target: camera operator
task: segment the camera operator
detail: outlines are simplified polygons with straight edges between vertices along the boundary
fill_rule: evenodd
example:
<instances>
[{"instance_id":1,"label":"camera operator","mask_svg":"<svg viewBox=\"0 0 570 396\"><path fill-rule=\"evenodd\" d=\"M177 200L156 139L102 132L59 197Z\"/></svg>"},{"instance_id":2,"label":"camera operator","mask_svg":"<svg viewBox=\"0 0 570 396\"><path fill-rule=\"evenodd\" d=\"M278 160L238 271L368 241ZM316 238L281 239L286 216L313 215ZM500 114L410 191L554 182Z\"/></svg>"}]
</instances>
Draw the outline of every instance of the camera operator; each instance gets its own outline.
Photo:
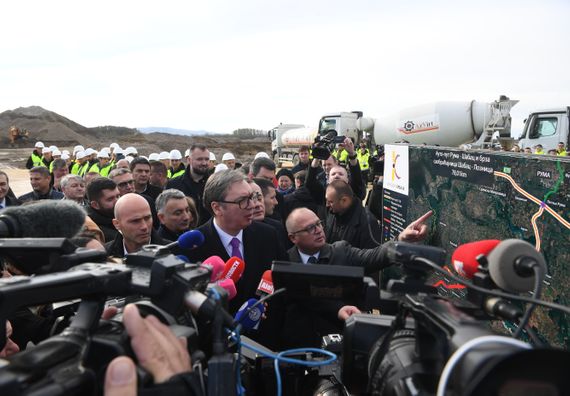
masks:
<instances>
[{"instance_id":1,"label":"camera operator","mask_svg":"<svg viewBox=\"0 0 570 396\"><path fill-rule=\"evenodd\" d=\"M192 372L191 360L187 350L186 339L176 337L169 328L152 315L142 318L136 306L127 304L123 312L123 323L130 338L130 342L139 364L153 376L155 387L157 394L169 393L174 396L178 394L189 395L201 395L202 393L198 376ZM113 360L107 368L105 379L105 396L133 396L137 394L136 368L132 360L124 355Z\"/></svg>"},{"instance_id":2,"label":"camera operator","mask_svg":"<svg viewBox=\"0 0 570 396\"><path fill-rule=\"evenodd\" d=\"M306 264L335 265L348 265L364 267L365 272L369 274L379 270L379 262L381 262L383 253L380 246L373 249L361 249L355 248L345 241L338 241L331 244L327 244L322 222L312 210L304 208L294 209L287 219L286 226L290 240L295 246L288 250L289 261ZM359 312L356 307L348 308L340 301L323 300L309 304L286 303L282 338L285 347L318 346L322 335L341 332L343 323L337 319L344 320L353 313ZM423 240L427 234L428 228L425 222L432 214L431 210L413 222L399 235L398 240L408 242L415 242Z\"/></svg>"}]
</instances>

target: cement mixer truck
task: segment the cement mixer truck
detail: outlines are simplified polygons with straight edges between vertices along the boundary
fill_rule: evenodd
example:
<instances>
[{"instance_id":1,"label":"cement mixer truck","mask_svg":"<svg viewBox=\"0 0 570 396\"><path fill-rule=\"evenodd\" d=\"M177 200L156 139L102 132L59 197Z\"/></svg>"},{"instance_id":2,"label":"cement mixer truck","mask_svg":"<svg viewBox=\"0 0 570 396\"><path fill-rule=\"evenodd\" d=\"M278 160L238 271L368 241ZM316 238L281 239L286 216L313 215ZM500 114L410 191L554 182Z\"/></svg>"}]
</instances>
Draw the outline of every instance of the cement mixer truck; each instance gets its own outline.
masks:
<instances>
[{"instance_id":1,"label":"cement mixer truck","mask_svg":"<svg viewBox=\"0 0 570 396\"><path fill-rule=\"evenodd\" d=\"M311 146L313 143L317 134L316 128L311 128L298 124L281 124L267 132L272 142L272 151L273 159L278 166L281 167L282 163L287 161L295 163L298 161L298 151L300 147L304 145Z\"/></svg>"},{"instance_id":2,"label":"cement mixer truck","mask_svg":"<svg viewBox=\"0 0 570 396\"><path fill-rule=\"evenodd\" d=\"M334 129L338 134L354 138L357 142L366 137L375 145L404 141L414 144L423 144L455 147L465 144L471 144L475 147L489 147L495 138L510 140L511 124L510 110L518 101L501 96L499 100L489 103L484 103L475 101L457 102L436 102L405 109L391 115L376 119L365 117L362 112L356 111L325 115L320 120L318 130L319 135L325 135Z\"/></svg>"}]
</instances>

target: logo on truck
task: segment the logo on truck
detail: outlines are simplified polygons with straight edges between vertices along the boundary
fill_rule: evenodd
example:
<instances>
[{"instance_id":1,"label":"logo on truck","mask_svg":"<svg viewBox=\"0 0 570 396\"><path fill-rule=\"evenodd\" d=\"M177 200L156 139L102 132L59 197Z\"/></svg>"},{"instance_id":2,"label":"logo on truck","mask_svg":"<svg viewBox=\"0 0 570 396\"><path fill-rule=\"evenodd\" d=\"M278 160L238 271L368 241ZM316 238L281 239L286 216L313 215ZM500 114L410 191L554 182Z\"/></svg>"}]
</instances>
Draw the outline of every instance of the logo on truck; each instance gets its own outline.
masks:
<instances>
[{"instance_id":1,"label":"logo on truck","mask_svg":"<svg viewBox=\"0 0 570 396\"><path fill-rule=\"evenodd\" d=\"M438 130L440 127L439 122L439 118L437 114L420 117L413 120L408 119L401 121L397 129L401 133L407 135L418 133Z\"/></svg>"}]
</instances>

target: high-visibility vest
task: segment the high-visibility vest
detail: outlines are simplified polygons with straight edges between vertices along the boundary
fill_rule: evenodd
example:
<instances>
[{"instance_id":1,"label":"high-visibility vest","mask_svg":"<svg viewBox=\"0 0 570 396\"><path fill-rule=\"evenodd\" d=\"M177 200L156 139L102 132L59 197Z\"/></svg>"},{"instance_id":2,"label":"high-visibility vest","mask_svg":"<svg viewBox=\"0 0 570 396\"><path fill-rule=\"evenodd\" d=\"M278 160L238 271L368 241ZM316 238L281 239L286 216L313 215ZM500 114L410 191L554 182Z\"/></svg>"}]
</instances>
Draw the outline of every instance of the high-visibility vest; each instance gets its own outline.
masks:
<instances>
[{"instance_id":1,"label":"high-visibility vest","mask_svg":"<svg viewBox=\"0 0 570 396\"><path fill-rule=\"evenodd\" d=\"M79 162L74 162L74 163L71 169L71 174L78 175L81 165Z\"/></svg>"},{"instance_id":2,"label":"high-visibility vest","mask_svg":"<svg viewBox=\"0 0 570 396\"><path fill-rule=\"evenodd\" d=\"M94 163L89 169L87 172L88 173L94 172L99 173L100 173L99 163Z\"/></svg>"},{"instance_id":3,"label":"high-visibility vest","mask_svg":"<svg viewBox=\"0 0 570 396\"><path fill-rule=\"evenodd\" d=\"M534 154L539 155L543 155L544 153L544 151L542 150L538 150L534 152Z\"/></svg>"},{"instance_id":4,"label":"high-visibility vest","mask_svg":"<svg viewBox=\"0 0 570 396\"><path fill-rule=\"evenodd\" d=\"M177 173L172 173L171 169L168 169L168 178L175 178L184 175L185 171L185 169L182 169L176 172Z\"/></svg>"},{"instance_id":5,"label":"high-visibility vest","mask_svg":"<svg viewBox=\"0 0 570 396\"><path fill-rule=\"evenodd\" d=\"M78 174L79 176L84 177L86 173L87 173L90 166L89 162L87 160L79 169Z\"/></svg>"},{"instance_id":6,"label":"high-visibility vest","mask_svg":"<svg viewBox=\"0 0 570 396\"><path fill-rule=\"evenodd\" d=\"M368 149L366 149L364 153L363 152L362 154L360 149L356 151L357 157L357 158L359 162L360 168L363 172L364 171L369 169L369 163L370 153Z\"/></svg>"},{"instance_id":7,"label":"high-visibility vest","mask_svg":"<svg viewBox=\"0 0 570 396\"><path fill-rule=\"evenodd\" d=\"M567 156L567 154L566 150L562 149L564 150L558 152L557 150L557 155L560 156Z\"/></svg>"},{"instance_id":8,"label":"high-visibility vest","mask_svg":"<svg viewBox=\"0 0 570 396\"><path fill-rule=\"evenodd\" d=\"M33 166L33 167L42 166L46 166L43 164L42 157L43 156L36 155L33 151L31 155Z\"/></svg>"},{"instance_id":9,"label":"high-visibility vest","mask_svg":"<svg viewBox=\"0 0 570 396\"><path fill-rule=\"evenodd\" d=\"M113 167L113 164L110 163L100 169L99 174L103 177L108 177L108 176L110 172Z\"/></svg>"}]
</instances>

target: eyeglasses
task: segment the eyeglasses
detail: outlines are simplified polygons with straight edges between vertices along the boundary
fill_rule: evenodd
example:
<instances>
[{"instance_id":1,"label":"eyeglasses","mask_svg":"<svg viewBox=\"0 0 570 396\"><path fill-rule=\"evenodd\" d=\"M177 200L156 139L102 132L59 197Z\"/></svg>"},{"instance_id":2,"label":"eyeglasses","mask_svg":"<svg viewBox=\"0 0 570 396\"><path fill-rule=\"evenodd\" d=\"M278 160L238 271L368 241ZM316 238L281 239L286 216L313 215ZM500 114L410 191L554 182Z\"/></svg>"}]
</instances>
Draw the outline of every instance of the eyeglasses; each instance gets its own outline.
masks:
<instances>
[{"instance_id":1,"label":"eyeglasses","mask_svg":"<svg viewBox=\"0 0 570 396\"><path fill-rule=\"evenodd\" d=\"M291 233L293 235L300 233L306 232L307 233L312 234L316 233L317 229L323 227L323 221L320 220L315 223L310 225L305 228Z\"/></svg>"},{"instance_id":2,"label":"eyeglasses","mask_svg":"<svg viewBox=\"0 0 570 396\"><path fill-rule=\"evenodd\" d=\"M127 186L127 185L134 184L135 181L132 179L130 180L118 183L117 185L119 188L123 188Z\"/></svg>"},{"instance_id":3,"label":"eyeglasses","mask_svg":"<svg viewBox=\"0 0 570 396\"><path fill-rule=\"evenodd\" d=\"M216 202L232 204L236 204L241 209L248 209L250 206L250 202L254 202L254 201L262 199L262 195L258 193L253 193L248 196L242 197L234 201L229 201L219 200Z\"/></svg>"}]
</instances>

